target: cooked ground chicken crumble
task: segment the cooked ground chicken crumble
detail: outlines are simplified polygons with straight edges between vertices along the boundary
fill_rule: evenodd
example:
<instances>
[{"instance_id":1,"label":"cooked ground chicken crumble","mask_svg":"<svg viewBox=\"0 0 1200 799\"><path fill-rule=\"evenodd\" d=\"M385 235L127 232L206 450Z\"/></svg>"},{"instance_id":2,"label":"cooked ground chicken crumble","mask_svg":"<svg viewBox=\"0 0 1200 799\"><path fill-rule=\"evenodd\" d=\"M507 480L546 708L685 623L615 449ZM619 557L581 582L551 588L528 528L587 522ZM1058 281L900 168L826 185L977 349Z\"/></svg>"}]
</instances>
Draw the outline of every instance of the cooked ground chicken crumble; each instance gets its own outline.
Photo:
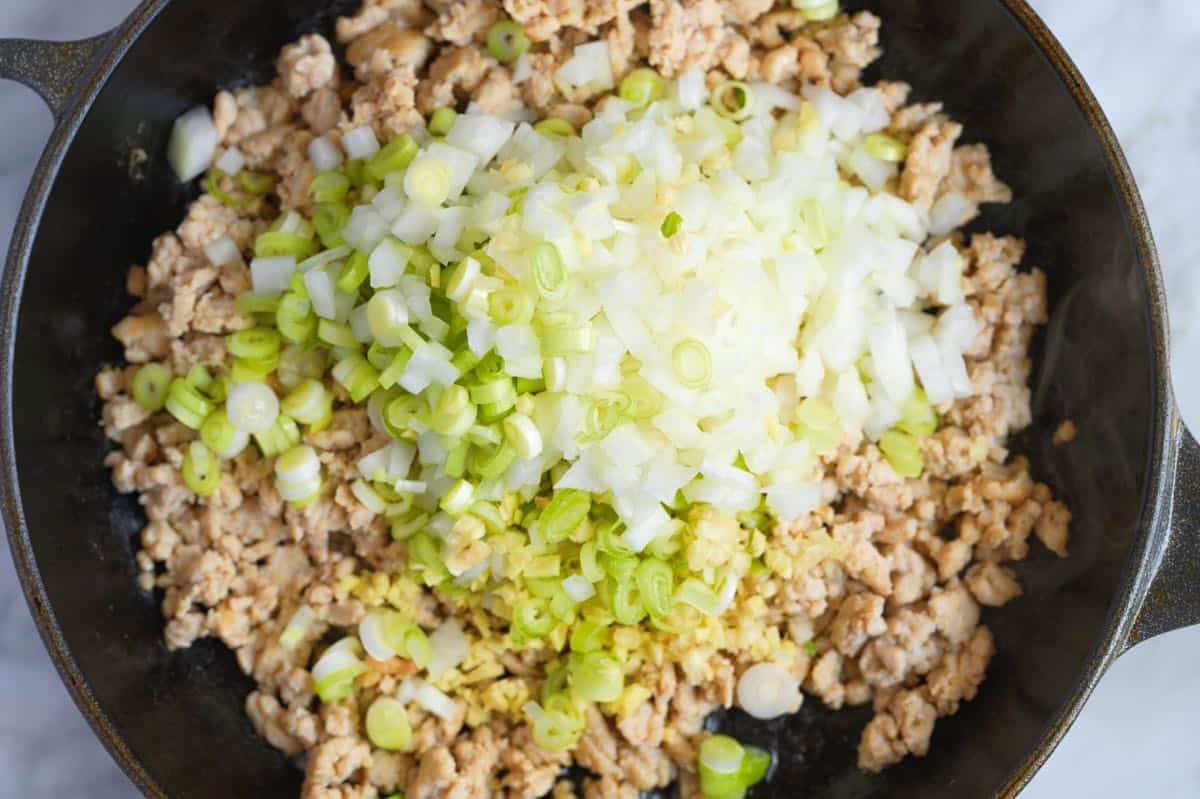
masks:
<instances>
[{"instance_id":1,"label":"cooked ground chicken crumble","mask_svg":"<svg viewBox=\"0 0 1200 799\"><path fill-rule=\"evenodd\" d=\"M225 335L254 324L235 310L234 299L251 284L243 263L212 268L203 247L226 235L247 253L279 209L231 209L207 194L194 202L180 228L157 239L147 264L130 269L126 287L139 302L113 330L131 366L105 369L96 378L106 434L120 446L106 458L118 491L138 494L148 518L137 557L143 588L164 590L165 641L173 650L214 635L235 651L240 667L258 682L245 707L256 730L288 755L305 755L304 799L374 799L402 789L407 798L576 796L562 770L573 762L589 771L583 797L626 797L679 780L685 796L698 795L694 758L708 713L732 704L736 677L755 660L746 648L708 649L685 635L670 656L643 660L627 678L645 697L611 718L591 710L580 746L572 753L542 750L516 711L542 680L542 651L505 652L487 640L498 621L481 610L462 620L475 645L457 673L456 717L444 721L412 707L413 751L398 753L371 748L360 717L375 695L394 691L408 661L372 662L363 692L337 703L317 703L307 663L326 630L354 625L372 607L398 592L414 621L430 630L452 609L432 592L387 576L405 548L349 491L357 459L385 442L343 392L331 427L308 437L329 475L323 495L302 511L285 504L271 479L272 463L249 449L235 460L219 493L201 500L183 483L179 468L193 433L166 413L147 413L129 395L136 364L162 360L179 376L198 363L214 367L226 361ZM922 479L899 478L874 445L851 440L825 462L824 505L810 516L778 524L768 534L767 574L751 578L728 622L777 644L797 627L816 642L797 652L792 670L808 692L832 708L872 703L876 714L862 733L858 765L871 772L928 750L935 722L976 696L995 648L981 609L1003 606L1023 591L1009 563L1027 557L1031 533L1051 552L1066 557L1071 514L1006 446L1009 434L1030 425L1030 339L1046 318L1046 278L1039 269L1018 270L1025 244L1014 238L983 234L951 239L969 262L963 289L984 327L966 357L975 396L938 408L943 427L922 444L927 469ZM615 78L646 62L668 78L697 65L708 72L710 86L726 78L766 80L792 88L811 82L845 93L859 87L860 71L878 57L879 19L865 11L818 24L771 0L457 0L367 0L360 12L336 23L349 66L338 65L329 41L314 33L283 49L274 84L217 94L213 109L222 147L238 146L251 168L276 173L278 207L308 210L309 141L370 124L382 140L418 125L437 107L470 103L497 114L520 107L583 124L597 96L562 97L551 76L577 44L600 38L608 41ZM894 191L925 210L950 191L977 203L1009 201L1010 190L993 175L985 146L957 144L963 127L945 117L939 103L907 104L907 84L879 83L892 113L891 133L908 141L908 158ZM518 85L482 43L490 25L507 16L526 26L533 76ZM822 531L847 548L845 558L805 570L795 563L803 541ZM295 651L277 643L283 625L301 603L314 608L320 621ZM351 590L343 577L365 572L373 575ZM691 645L706 656L687 658Z\"/></svg>"}]
</instances>

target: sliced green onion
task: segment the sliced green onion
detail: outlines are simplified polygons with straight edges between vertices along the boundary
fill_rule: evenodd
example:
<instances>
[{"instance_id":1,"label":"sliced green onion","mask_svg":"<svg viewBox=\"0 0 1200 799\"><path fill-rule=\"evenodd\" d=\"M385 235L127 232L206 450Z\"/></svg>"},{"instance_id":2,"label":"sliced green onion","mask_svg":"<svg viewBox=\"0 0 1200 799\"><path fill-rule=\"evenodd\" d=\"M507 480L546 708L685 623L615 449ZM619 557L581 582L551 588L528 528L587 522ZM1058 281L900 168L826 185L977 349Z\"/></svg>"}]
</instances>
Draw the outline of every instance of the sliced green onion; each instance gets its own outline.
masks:
<instances>
[{"instance_id":1,"label":"sliced green onion","mask_svg":"<svg viewBox=\"0 0 1200 799\"><path fill-rule=\"evenodd\" d=\"M485 404L505 402L511 400L515 401L516 391L511 378L505 377L500 377L470 386L469 393L471 402L481 405Z\"/></svg>"},{"instance_id":2,"label":"sliced green onion","mask_svg":"<svg viewBox=\"0 0 1200 799\"><path fill-rule=\"evenodd\" d=\"M279 352L261 359L247 358L235 358L230 377L231 383L235 384L247 382L265 382L267 377L277 369L280 360Z\"/></svg>"},{"instance_id":3,"label":"sliced green onion","mask_svg":"<svg viewBox=\"0 0 1200 799\"><path fill-rule=\"evenodd\" d=\"M281 299L275 317L276 327L283 338L294 343L302 343L308 341L316 332L318 325L318 320L314 312L309 299L293 292L287 292Z\"/></svg>"},{"instance_id":4,"label":"sliced green onion","mask_svg":"<svg viewBox=\"0 0 1200 799\"><path fill-rule=\"evenodd\" d=\"M411 135L404 133L392 139L374 155L366 165L366 172L373 180L382 181L389 175L405 169L411 164L420 149Z\"/></svg>"},{"instance_id":5,"label":"sliced green onion","mask_svg":"<svg viewBox=\"0 0 1200 799\"><path fill-rule=\"evenodd\" d=\"M711 107L720 116L736 121L742 121L748 118L754 111L755 99L752 91L748 85L739 81L726 81L717 86L712 92L710 102Z\"/></svg>"},{"instance_id":6,"label":"sliced green onion","mask_svg":"<svg viewBox=\"0 0 1200 799\"><path fill-rule=\"evenodd\" d=\"M617 657L606 652L594 651L572 653L568 663L569 681L573 691L586 700L598 702L611 702L619 698L623 689L624 675L622 663Z\"/></svg>"},{"instance_id":7,"label":"sliced green onion","mask_svg":"<svg viewBox=\"0 0 1200 799\"><path fill-rule=\"evenodd\" d=\"M292 345L281 351L277 377L285 388L292 388L300 384L303 380L320 378L325 373L327 357L326 351L322 348L315 347L310 349L306 349L296 345Z\"/></svg>"},{"instance_id":8,"label":"sliced green onion","mask_svg":"<svg viewBox=\"0 0 1200 799\"><path fill-rule=\"evenodd\" d=\"M298 444L302 438L295 421L285 415L279 414L272 426L266 432L254 434L254 438L260 450L265 457L274 457Z\"/></svg>"},{"instance_id":9,"label":"sliced green onion","mask_svg":"<svg viewBox=\"0 0 1200 799\"><path fill-rule=\"evenodd\" d=\"M487 43L488 49L492 56L502 63L507 64L515 61L528 50L530 43L522 25L512 20L503 20L495 23L489 29L487 35Z\"/></svg>"},{"instance_id":10,"label":"sliced green onion","mask_svg":"<svg viewBox=\"0 0 1200 799\"><path fill-rule=\"evenodd\" d=\"M596 542L592 541L588 541L581 546L580 553L580 561L581 571L584 577L593 583L597 583L604 579L605 573L598 560L598 552Z\"/></svg>"},{"instance_id":11,"label":"sliced green onion","mask_svg":"<svg viewBox=\"0 0 1200 799\"><path fill-rule=\"evenodd\" d=\"M563 355L589 352L593 345L593 338L590 323L579 327L563 326L554 326L545 328L541 338L542 350L543 354L549 357Z\"/></svg>"},{"instance_id":12,"label":"sliced green onion","mask_svg":"<svg viewBox=\"0 0 1200 799\"><path fill-rule=\"evenodd\" d=\"M224 408L219 408L206 419L200 429L200 440L217 455L226 459L235 457L243 450L248 443L250 437L232 425Z\"/></svg>"},{"instance_id":13,"label":"sliced green onion","mask_svg":"<svg viewBox=\"0 0 1200 799\"><path fill-rule=\"evenodd\" d=\"M220 487L222 476L217 458L205 444L199 441L192 441L185 451L181 469L182 476L188 487L198 495L204 497L212 495Z\"/></svg>"},{"instance_id":14,"label":"sliced green onion","mask_svg":"<svg viewBox=\"0 0 1200 799\"><path fill-rule=\"evenodd\" d=\"M318 246L314 241L296 233L280 231L269 231L260 235L255 242L255 253L257 257L288 256L295 257L299 262L316 254Z\"/></svg>"},{"instance_id":15,"label":"sliced green onion","mask_svg":"<svg viewBox=\"0 0 1200 799\"><path fill-rule=\"evenodd\" d=\"M506 442L499 446L488 449L478 449L472 459L472 471L483 479L494 480L503 475L517 458L516 450Z\"/></svg>"},{"instance_id":16,"label":"sliced green onion","mask_svg":"<svg viewBox=\"0 0 1200 799\"><path fill-rule=\"evenodd\" d=\"M593 620L584 620L575 625L572 629L569 641L569 645L572 652L581 653L595 652L603 649L607 641L609 631L607 626Z\"/></svg>"},{"instance_id":17,"label":"sliced green onion","mask_svg":"<svg viewBox=\"0 0 1200 799\"><path fill-rule=\"evenodd\" d=\"M904 160L907 154L907 147L904 142L887 134L877 132L866 136L863 143L864 150L870 155L881 160L893 163L898 163Z\"/></svg>"},{"instance_id":18,"label":"sliced green onion","mask_svg":"<svg viewBox=\"0 0 1200 799\"><path fill-rule=\"evenodd\" d=\"M566 696L559 694L547 697L545 710L532 701L525 705L524 710L533 722L533 738L538 745L548 750L564 750L575 746L581 736L584 726L584 721L581 713Z\"/></svg>"},{"instance_id":19,"label":"sliced green onion","mask_svg":"<svg viewBox=\"0 0 1200 799\"><path fill-rule=\"evenodd\" d=\"M407 332L412 329L407 326L410 319L406 302L400 291L392 289L375 292L367 306L367 320L370 330L376 341L387 347L396 347L408 343L411 348L416 349L406 339Z\"/></svg>"},{"instance_id":20,"label":"sliced green onion","mask_svg":"<svg viewBox=\"0 0 1200 799\"><path fill-rule=\"evenodd\" d=\"M439 503L439 507L450 515L455 517L460 516L466 512L472 502L475 488L469 481L460 478L444 493Z\"/></svg>"},{"instance_id":21,"label":"sliced green onion","mask_svg":"<svg viewBox=\"0 0 1200 799\"><path fill-rule=\"evenodd\" d=\"M366 665L357 661L317 681L315 685L315 692L322 702L329 703L339 701L348 697L354 693L356 679L366 671Z\"/></svg>"},{"instance_id":22,"label":"sliced green onion","mask_svg":"<svg viewBox=\"0 0 1200 799\"><path fill-rule=\"evenodd\" d=\"M488 296L488 306L489 314L496 325L501 326L528 322L532 316L534 305L534 299L529 293L516 285L508 285L495 290Z\"/></svg>"},{"instance_id":23,"label":"sliced green onion","mask_svg":"<svg viewBox=\"0 0 1200 799\"><path fill-rule=\"evenodd\" d=\"M829 454L837 449L843 437L838 418L834 409L827 401L817 397L810 397L800 403L796 410L795 416L801 437L808 442L813 453L818 456Z\"/></svg>"},{"instance_id":24,"label":"sliced green onion","mask_svg":"<svg viewBox=\"0 0 1200 799\"><path fill-rule=\"evenodd\" d=\"M632 71L621 81L618 91L620 98L630 103L637 108L643 108L662 98L665 92L665 81L657 72L649 68L640 68Z\"/></svg>"},{"instance_id":25,"label":"sliced green onion","mask_svg":"<svg viewBox=\"0 0 1200 799\"><path fill-rule=\"evenodd\" d=\"M813 22L830 20L838 14L839 8L838 0L831 0L820 5L806 5L801 7L802 14L807 21Z\"/></svg>"},{"instance_id":26,"label":"sliced green onion","mask_svg":"<svg viewBox=\"0 0 1200 799\"><path fill-rule=\"evenodd\" d=\"M628 416L634 419L649 419L660 413L666 398L647 381L639 375L632 375L627 377L622 385L621 391L629 400L628 406L625 410Z\"/></svg>"},{"instance_id":27,"label":"sliced green onion","mask_svg":"<svg viewBox=\"0 0 1200 799\"><path fill-rule=\"evenodd\" d=\"M405 540L423 529L431 518L429 514L419 512L406 518L401 518L393 521L391 529L391 533L394 540Z\"/></svg>"},{"instance_id":28,"label":"sliced green onion","mask_svg":"<svg viewBox=\"0 0 1200 799\"><path fill-rule=\"evenodd\" d=\"M537 534L545 543L554 543L567 539L587 517L591 508L591 493L577 489L563 489L556 492L550 502L543 510L537 522Z\"/></svg>"},{"instance_id":29,"label":"sliced green onion","mask_svg":"<svg viewBox=\"0 0 1200 799\"><path fill-rule=\"evenodd\" d=\"M899 476L910 478L920 477L924 467L924 462L920 449L919 442L911 434L898 430L892 430L883 434L879 442L879 447L888 462Z\"/></svg>"},{"instance_id":30,"label":"sliced green onion","mask_svg":"<svg viewBox=\"0 0 1200 799\"><path fill-rule=\"evenodd\" d=\"M248 316L259 314L276 314L281 300L279 295L264 295L242 294L235 299L235 310L240 314Z\"/></svg>"},{"instance_id":31,"label":"sliced green onion","mask_svg":"<svg viewBox=\"0 0 1200 799\"><path fill-rule=\"evenodd\" d=\"M348 325L321 318L318 322L317 329L317 337L331 346L352 349L359 349L360 343Z\"/></svg>"},{"instance_id":32,"label":"sliced green onion","mask_svg":"<svg viewBox=\"0 0 1200 799\"><path fill-rule=\"evenodd\" d=\"M703 582L695 578L687 578L675 591L674 602L686 604L709 616L719 615L721 602L715 591Z\"/></svg>"},{"instance_id":33,"label":"sliced green onion","mask_svg":"<svg viewBox=\"0 0 1200 799\"><path fill-rule=\"evenodd\" d=\"M919 386L901 406L901 419L896 425L900 430L918 438L928 437L937 431L939 421L936 413L923 390Z\"/></svg>"},{"instance_id":34,"label":"sliced green onion","mask_svg":"<svg viewBox=\"0 0 1200 799\"><path fill-rule=\"evenodd\" d=\"M437 432L447 436L456 437L463 435L474 424L478 410L471 402L468 390L460 385L452 385L441 394L432 412L430 419L431 427Z\"/></svg>"},{"instance_id":35,"label":"sliced green onion","mask_svg":"<svg viewBox=\"0 0 1200 799\"><path fill-rule=\"evenodd\" d=\"M682 226L683 220L682 216L675 211L671 211L665 218L661 226L661 232L664 237L668 239L673 237L678 233Z\"/></svg>"},{"instance_id":36,"label":"sliced green onion","mask_svg":"<svg viewBox=\"0 0 1200 799\"><path fill-rule=\"evenodd\" d=\"M237 181L244 190L256 196L263 196L275 189L276 183L274 176L268 173L243 169L236 176Z\"/></svg>"},{"instance_id":37,"label":"sliced green onion","mask_svg":"<svg viewBox=\"0 0 1200 799\"><path fill-rule=\"evenodd\" d=\"M207 182L207 191L222 204L230 207L237 208L247 207L255 202L257 198L236 197L224 191L219 183L229 175L223 171L215 167L209 171Z\"/></svg>"},{"instance_id":38,"label":"sliced green onion","mask_svg":"<svg viewBox=\"0 0 1200 799\"><path fill-rule=\"evenodd\" d=\"M185 378L186 382L198 390L209 395L216 382L210 372L201 364L195 364L189 370Z\"/></svg>"},{"instance_id":39,"label":"sliced green onion","mask_svg":"<svg viewBox=\"0 0 1200 799\"><path fill-rule=\"evenodd\" d=\"M347 260L342 269L336 282L338 290L348 294L355 294L367 279L369 275L369 257L365 252L355 251Z\"/></svg>"},{"instance_id":40,"label":"sliced green onion","mask_svg":"<svg viewBox=\"0 0 1200 799\"><path fill-rule=\"evenodd\" d=\"M180 423L194 430L199 430L207 416L213 412L214 404L200 393L194 386L189 385L185 379L175 378L170 384L164 406L167 411Z\"/></svg>"},{"instance_id":41,"label":"sliced green onion","mask_svg":"<svg viewBox=\"0 0 1200 799\"><path fill-rule=\"evenodd\" d=\"M511 630L515 638L523 643L543 638L551 632L555 625L555 619L549 611L548 601L538 598L527 598L518 603L514 609Z\"/></svg>"},{"instance_id":42,"label":"sliced green onion","mask_svg":"<svg viewBox=\"0 0 1200 799\"><path fill-rule=\"evenodd\" d=\"M381 371L379 378L380 385L384 388L390 388L394 386L403 374L412 356L412 351L406 348L399 348L390 364Z\"/></svg>"},{"instance_id":43,"label":"sliced green onion","mask_svg":"<svg viewBox=\"0 0 1200 799\"><path fill-rule=\"evenodd\" d=\"M154 412L161 410L167 402L168 396L172 381L171 371L165 366L159 363L147 363L138 370L132 381L132 391L135 401L146 410Z\"/></svg>"},{"instance_id":44,"label":"sliced green onion","mask_svg":"<svg viewBox=\"0 0 1200 799\"><path fill-rule=\"evenodd\" d=\"M412 741L412 730L404 705L397 700L389 697L381 697L370 706L365 717L365 727L368 738L375 747L390 751L400 751L408 749Z\"/></svg>"},{"instance_id":45,"label":"sliced green onion","mask_svg":"<svg viewBox=\"0 0 1200 799\"><path fill-rule=\"evenodd\" d=\"M646 617L647 612L637 593L637 587L634 579L630 577L622 581L610 576L601 585L600 594L613 618L620 624L629 625L637 625ZM628 559L617 559L623 560L628 564Z\"/></svg>"},{"instance_id":46,"label":"sliced green onion","mask_svg":"<svg viewBox=\"0 0 1200 799\"><path fill-rule=\"evenodd\" d=\"M342 232L349 220L351 213L350 208L343 203L321 203L314 208L312 224L323 245L330 248L338 246L344 243Z\"/></svg>"},{"instance_id":47,"label":"sliced green onion","mask_svg":"<svg viewBox=\"0 0 1200 799\"><path fill-rule=\"evenodd\" d=\"M503 427L506 439L513 447L521 458L528 460L538 456L542 452L543 442L540 432L530 417L520 413L515 413L503 419Z\"/></svg>"},{"instance_id":48,"label":"sliced green onion","mask_svg":"<svg viewBox=\"0 0 1200 799\"><path fill-rule=\"evenodd\" d=\"M352 400L356 403L363 401L374 391L380 387L379 380L380 373L359 353L351 353L336 363L331 371L332 377L350 393Z\"/></svg>"},{"instance_id":49,"label":"sliced green onion","mask_svg":"<svg viewBox=\"0 0 1200 799\"><path fill-rule=\"evenodd\" d=\"M324 385L319 380L309 379L303 382L290 391L281 401L281 410L286 414L300 423L310 425L320 421L331 412L332 398Z\"/></svg>"},{"instance_id":50,"label":"sliced green onion","mask_svg":"<svg viewBox=\"0 0 1200 799\"><path fill-rule=\"evenodd\" d=\"M448 107L442 107L435 110L429 119L427 129L430 134L436 137L443 137L450 132L454 125L458 115L455 109Z\"/></svg>"},{"instance_id":51,"label":"sliced green onion","mask_svg":"<svg viewBox=\"0 0 1200 799\"><path fill-rule=\"evenodd\" d=\"M673 590L674 586L674 575L670 566L664 561L654 558L645 558L637 566L635 577L642 602L649 614L654 617L663 616L670 612L674 604Z\"/></svg>"},{"instance_id":52,"label":"sliced green onion","mask_svg":"<svg viewBox=\"0 0 1200 799\"><path fill-rule=\"evenodd\" d=\"M568 138L576 135L576 129L569 121L564 119L551 117L539 121L533 126L535 131L544 136L553 138L555 137Z\"/></svg>"},{"instance_id":53,"label":"sliced green onion","mask_svg":"<svg viewBox=\"0 0 1200 799\"><path fill-rule=\"evenodd\" d=\"M443 161L429 156L423 156L413 161L406 174L404 186L407 194L417 202L428 207L439 207L449 197L451 173L449 165Z\"/></svg>"},{"instance_id":54,"label":"sliced green onion","mask_svg":"<svg viewBox=\"0 0 1200 799\"><path fill-rule=\"evenodd\" d=\"M695 389L704 388L710 383L712 374L711 356L707 347L697 339L688 338L681 341L676 345L672 353L672 365L674 376L685 387Z\"/></svg>"},{"instance_id":55,"label":"sliced green onion","mask_svg":"<svg viewBox=\"0 0 1200 799\"><path fill-rule=\"evenodd\" d=\"M281 336L277 330L264 327L256 327L233 333L226 338L226 349L232 355L239 358L264 359L279 352L281 344Z\"/></svg>"},{"instance_id":56,"label":"sliced green onion","mask_svg":"<svg viewBox=\"0 0 1200 799\"><path fill-rule=\"evenodd\" d=\"M340 171L333 170L316 175L309 186L309 194L316 203L339 203L346 198L352 186L350 178Z\"/></svg>"},{"instance_id":57,"label":"sliced green onion","mask_svg":"<svg viewBox=\"0 0 1200 799\"><path fill-rule=\"evenodd\" d=\"M750 787L762 781L766 776L771 766L772 758L770 753L758 747L745 745L745 755L739 770L739 778L744 786Z\"/></svg>"},{"instance_id":58,"label":"sliced green onion","mask_svg":"<svg viewBox=\"0 0 1200 799\"><path fill-rule=\"evenodd\" d=\"M744 794L746 786L741 778L741 770L746 754L744 748L733 738L723 735L712 735L703 742L698 753L698 764L701 791L707 799L739 799Z\"/></svg>"},{"instance_id":59,"label":"sliced green onion","mask_svg":"<svg viewBox=\"0 0 1200 799\"><path fill-rule=\"evenodd\" d=\"M560 300L565 297L569 286L567 273L559 249L551 242L544 241L536 243L530 250L529 258L537 290L543 298L554 301Z\"/></svg>"}]
</instances>

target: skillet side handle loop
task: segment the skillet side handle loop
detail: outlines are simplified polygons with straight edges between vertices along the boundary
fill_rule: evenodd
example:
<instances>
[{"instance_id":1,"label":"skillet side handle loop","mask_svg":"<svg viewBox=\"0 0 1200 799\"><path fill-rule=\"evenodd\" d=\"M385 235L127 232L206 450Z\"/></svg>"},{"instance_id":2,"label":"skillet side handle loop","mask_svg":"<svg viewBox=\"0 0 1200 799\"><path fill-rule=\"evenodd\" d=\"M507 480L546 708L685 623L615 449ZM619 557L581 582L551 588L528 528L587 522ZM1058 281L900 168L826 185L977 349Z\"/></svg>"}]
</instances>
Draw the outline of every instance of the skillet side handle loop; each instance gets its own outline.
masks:
<instances>
[{"instance_id":1,"label":"skillet side handle loop","mask_svg":"<svg viewBox=\"0 0 1200 799\"><path fill-rule=\"evenodd\" d=\"M0 79L9 79L22 83L37 92L48 105L56 121L61 119L73 94L95 56L113 34L110 32L78 41L52 42L22 39L0 39Z\"/></svg>"},{"instance_id":2,"label":"skillet side handle loop","mask_svg":"<svg viewBox=\"0 0 1200 799\"><path fill-rule=\"evenodd\" d=\"M1168 542L1161 560L1130 631L1125 649L1159 634L1200 623L1200 445L1183 424L1178 423L1174 490L1167 533Z\"/></svg>"}]
</instances>

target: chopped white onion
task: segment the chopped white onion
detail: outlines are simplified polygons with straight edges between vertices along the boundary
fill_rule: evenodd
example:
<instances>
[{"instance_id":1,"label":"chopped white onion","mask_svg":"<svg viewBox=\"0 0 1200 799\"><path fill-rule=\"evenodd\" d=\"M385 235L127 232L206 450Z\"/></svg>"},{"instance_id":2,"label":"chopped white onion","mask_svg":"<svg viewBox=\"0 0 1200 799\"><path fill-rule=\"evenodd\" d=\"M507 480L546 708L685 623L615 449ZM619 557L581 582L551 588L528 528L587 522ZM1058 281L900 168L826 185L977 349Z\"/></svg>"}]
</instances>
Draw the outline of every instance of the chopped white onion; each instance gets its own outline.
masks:
<instances>
[{"instance_id":1,"label":"chopped white onion","mask_svg":"<svg viewBox=\"0 0 1200 799\"><path fill-rule=\"evenodd\" d=\"M181 181L188 182L202 174L212 165L219 136L210 111L207 107L199 106L186 112L175 120L168 144L168 161Z\"/></svg>"},{"instance_id":2,"label":"chopped white onion","mask_svg":"<svg viewBox=\"0 0 1200 799\"><path fill-rule=\"evenodd\" d=\"M246 159L243 153L236 147L228 147L217 160L214 165L218 169L230 175L235 175L243 169L246 163Z\"/></svg>"},{"instance_id":3,"label":"chopped white onion","mask_svg":"<svg viewBox=\"0 0 1200 799\"><path fill-rule=\"evenodd\" d=\"M386 612L376 611L367 615L358 625L358 637L367 655L372 659L379 661L386 661L396 656L396 650L386 642L384 632L387 617Z\"/></svg>"},{"instance_id":4,"label":"chopped white onion","mask_svg":"<svg viewBox=\"0 0 1200 799\"><path fill-rule=\"evenodd\" d=\"M354 160L370 158L380 150L380 145L372 127L364 126L346 132L342 138L342 145L349 157Z\"/></svg>"},{"instance_id":5,"label":"chopped white onion","mask_svg":"<svg viewBox=\"0 0 1200 799\"><path fill-rule=\"evenodd\" d=\"M227 236L221 236L205 247L205 254L213 266L221 267L231 263L240 262L242 258L241 252L234 241Z\"/></svg>"},{"instance_id":6,"label":"chopped white onion","mask_svg":"<svg viewBox=\"0 0 1200 799\"><path fill-rule=\"evenodd\" d=\"M456 709L454 701L444 693L428 683L422 681L416 687L413 700L428 712L445 721L450 721L455 717Z\"/></svg>"},{"instance_id":7,"label":"chopped white onion","mask_svg":"<svg viewBox=\"0 0 1200 799\"><path fill-rule=\"evenodd\" d=\"M319 174L335 169L343 163L343 157L341 151L328 137L322 136L312 140L308 147L308 156L315 170Z\"/></svg>"},{"instance_id":8,"label":"chopped white onion","mask_svg":"<svg viewBox=\"0 0 1200 799\"><path fill-rule=\"evenodd\" d=\"M250 264L253 290L255 294L278 294L288 290L291 279L297 268L296 258L290 256L257 257Z\"/></svg>"}]
</instances>

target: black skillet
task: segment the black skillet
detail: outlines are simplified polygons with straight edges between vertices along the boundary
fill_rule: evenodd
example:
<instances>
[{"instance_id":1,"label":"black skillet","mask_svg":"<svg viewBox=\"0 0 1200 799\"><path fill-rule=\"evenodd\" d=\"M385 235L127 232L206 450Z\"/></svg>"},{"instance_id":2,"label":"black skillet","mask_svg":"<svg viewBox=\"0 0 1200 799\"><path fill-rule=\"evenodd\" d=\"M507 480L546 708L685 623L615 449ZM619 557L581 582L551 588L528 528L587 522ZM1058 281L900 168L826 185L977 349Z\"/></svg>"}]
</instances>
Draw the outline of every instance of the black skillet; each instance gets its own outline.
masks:
<instances>
[{"instance_id":1,"label":"black skillet","mask_svg":"<svg viewBox=\"0 0 1200 799\"><path fill-rule=\"evenodd\" d=\"M811 701L797 718L762 725L731 713L719 723L781 755L772 780L755 797L979 797L1015 794L1053 750L1109 663L1130 645L1166 630L1199 621L1200 448L1182 426L1170 392L1163 288L1149 226L1125 159L1097 103L1061 47L1022 0L871 0L884 22L885 57L872 73L911 81L919 98L941 98L974 138L986 140L1018 200L988 213L975 227L1022 235L1030 241L1028 261L1049 272L1054 315L1037 345L1033 427L1014 444L1071 504L1075 516L1071 559L1059 561L1039 548L1019 568L1027 594L988 618L1000 650L979 698L937 726L931 754L870 778L854 766L854 745L869 710L828 713ZM135 500L114 494L101 463L107 445L96 423L98 404L91 385L97 366L121 356L107 332L130 304L122 289L126 267L145 261L152 238L177 223L194 192L180 187L162 158L171 121L185 108L210 100L215 87L270 80L278 48L304 31L327 31L354 0L148 0L115 32L74 44L0 41L0 76L24 80L48 100L58 123L25 200L0 290L0 502L21 581L46 645L81 710L130 776L149 797L288 799L298 796L299 772L253 733L241 707L250 685L225 649L209 641L177 654L165 651L156 600L135 588L134 541L143 519ZM1050 447L1051 431L1065 417L1075 420L1082 434L1073 445Z\"/></svg>"}]
</instances>

